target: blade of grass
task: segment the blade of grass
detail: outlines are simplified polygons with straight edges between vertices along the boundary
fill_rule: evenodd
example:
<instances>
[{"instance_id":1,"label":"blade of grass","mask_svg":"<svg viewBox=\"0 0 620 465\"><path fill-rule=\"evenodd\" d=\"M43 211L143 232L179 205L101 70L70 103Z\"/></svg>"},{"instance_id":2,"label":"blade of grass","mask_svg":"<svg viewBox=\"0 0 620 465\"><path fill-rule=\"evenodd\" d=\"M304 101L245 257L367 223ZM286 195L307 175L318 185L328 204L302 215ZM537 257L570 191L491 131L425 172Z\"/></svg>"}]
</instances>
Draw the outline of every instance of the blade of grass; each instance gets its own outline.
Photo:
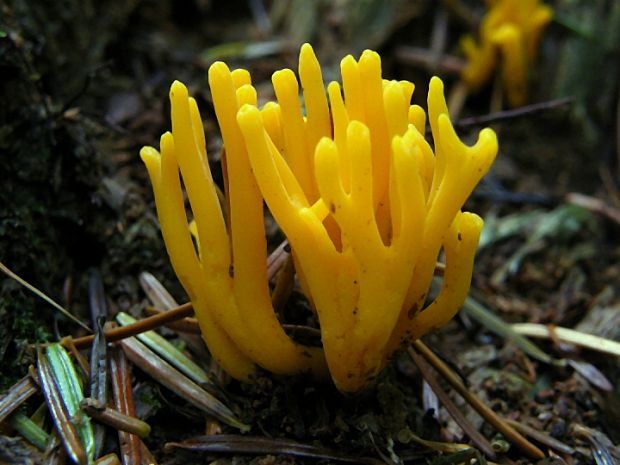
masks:
<instances>
[{"instance_id":1,"label":"blade of grass","mask_svg":"<svg viewBox=\"0 0 620 465\"><path fill-rule=\"evenodd\" d=\"M560 341L580 346L585 348L612 355L620 356L620 343L615 341L590 334L563 327L553 326L551 330L545 325L529 323L510 324L512 330L518 334L538 338L546 338L557 337Z\"/></svg>"},{"instance_id":2,"label":"blade of grass","mask_svg":"<svg viewBox=\"0 0 620 465\"><path fill-rule=\"evenodd\" d=\"M525 337L514 330L513 326L505 322L477 301L471 297L467 297L462 309L468 316L477 321L490 331L505 339L509 340L524 352L534 358L544 363L552 364L561 366L565 366L565 361L554 359Z\"/></svg>"},{"instance_id":3,"label":"blade of grass","mask_svg":"<svg viewBox=\"0 0 620 465\"><path fill-rule=\"evenodd\" d=\"M163 285L150 272L141 272L139 276L139 281L144 291L149 299L155 307L167 310L179 306L179 305Z\"/></svg>"},{"instance_id":4,"label":"blade of grass","mask_svg":"<svg viewBox=\"0 0 620 465\"><path fill-rule=\"evenodd\" d=\"M611 382L600 370L590 363L582 361L568 359L567 363L578 373L592 385L606 392L611 392L614 390L614 386Z\"/></svg>"},{"instance_id":5,"label":"blade of grass","mask_svg":"<svg viewBox=\"0 0 620 465\"><path fill-rule=\"evenodd\" d=\"M30 376L26 376L10 387L6 394L0 399L0 424L15 410L24 402L38 391L37 387Z\"/></svg>"},{"instance_id":6,"label":"blade of grass","mask_svg":"<svg viewBox=\"0 0 620 465\"><path fill-rule=\"evenodd\" d=\"M60 344L56 343L49 345L46 349L47 359L55 381L72 423L74 424L85 450L87 457L89 463L92 462L94 454L94 435L90 419L80 410L80 402L84 397L81 385L75 368L68 354Z\"/></svg>"},{"instance_id":7,"label":"blade of grass","mask_svg":"<svg viewBox=\"0 0 620 465\"><path fill-rule=\"evenodd\" d=\"M433 352L421 341L418 340L413 343L415 350L419 352L450 384L483 418L491 424L509 440L525 453L529 458L540 459L544 458L544 453L509 425L466 387L459 377Z\"/></svg>"},{"instance_id":8,"label":"blade of grass","mask_svg":"<svg viewBox=\"0 0 620 465\"><path fill-rule=\"evenodd\" d=\"M100 317L107 318L108 312L104 289L101 277L101 275L98 270L94 269L89 273L88 288L89 306L93 327L95 327Z\"/></svg>"},{"instance_id":9,"label":"blade of grass","mask_svg":"<svg viewBox=\"0 0 620 465\"><path fill-rule=\"evenodd\" d=\"M152 330L141 333L136 336L139 340L173 366L198 384L210 385L212 383L207 374L204 370L164 338ZM136 319L123 312L120 312L115 316L120 325L125 326L136 323Z\"/></svg>"},{"instance_id":10,"label":"blade of grass","mask_svg":"<svg viewBox=\"0 0 620 465\"><path fill-rule=\"evenodd\" d=\"M8 276L16 281L55 308L72 321L80 326L88 332L92 332L88 326L51 298L16 274L0 261L0 271L4 272Z\"/></svg>"},{"instance_id":11,"label":"blade of grass","mask_svg":"<svg viewBox=\"0 0 620 465\"><path fill-rule=\"evenodd\" d=\"M180 339L184 341L190 351L198 358L202 360L206 360L210 359L210 355L207 350L205 343L201 336L201 332L198 324L198 320L194 317L186 317L166 324L167 327L177 332ZM147 307L145 311L147 315L153 315L179 306L174 299L163 285L154 276L147 272L140 273L140 281L143 289L151 301L157 308Z\"/></svg>"},{"instance_id":12,"label":"blade of grass","mask_svg":"<svg viewBox=\"0 0 620 465\"><path fill-rule=\"evenodd\" d=\"M371 465L383 464L382 461L369 457L361 457L354 455L348 455L322 447L286 439L232 435L223 434L212 436L201 436L189 439L182 442L173 442L165 444L166 451L176 448L201 452L213 452L233 454L285 455L290 455L298 457L310 458Z\"/></svg>"},{"instance_id":13,"label":"blade of grass","mask_svg":"<svg viewBox=\"0 0 620 465\"><path fill-rule=\"evenodd\" d=\"M575 449L543 432L524 424L510 419L505 419L506 422L523 434L534 439L540 443L549 447L563 454L572 455L575 453Z\"/></svg>"},{"instance_id":14,"label":"blade of grass","mask_svg":"<svg viewBox=\"0 0 620 465\"><path fill-rule=\"evenodd\" d=\"M42 451L45 451L49 436L46 432L28 417L20 412L18 412L10 417L10 423L13 427L18 432L27 440L36 447Z\"/></svg>"},{"instance_id":15,"label":"blade of grass","mask_svg":"<svg viewBox=\"0 0 620 465\"><path fill-rule=\"evenodd\" d=\"M287 49L288 45L286 41L277 39L279 40L255 41L247 41L227 42L214 46L208 48L201 52L199 56L199 62L205 64L210 64L217 60L222 60L228 58L237 58L254 59L276 54L280 53Z\"/></svg>"},{"instance_id":16,"label":"blade of grass","mask_svg":"<svg viewBox=\"0 0 620 465\"><path fill-rule=\"evenodd\" d=\"M119 342L130 360L158 382L197 407L206 413L226 423L243 431L249 430L249 426L244 424L238 420L230 409L212 395L167 363L135 338L128 338Z\"/></svg>"},{"instance_id":17,"label":"blade of grass","mask_svg":"<svg viewBox=\"0 0 620 465\"><path fill-rule=\"evenodd\" d=\"M123 414L131 416L135 416L135 410L133 402L133 393L130 374L126 356L124 351L119 346L113 346L110 351L110 370L112 383L114 404L117 411ZM118 432L122 464L127 465L132 465L141 463L141 459L140 438L136 435L120 430Z\"/></svg>"},{"instance_id":18,"label":"blade of grass","mask_svg":"<svg viewBox=\"0 0 620 465\"><path fill-rule=\"evenodd\" d=\"M48 410L47 406L44 402L40 403L38 408L28 417L38 425L42 427L46 418L47 418Z\"/></svg>"},{"instance_id":19,"label":"blade of grass","mask_svg":"<svg viewBox=\"0 0 620 465\"><path fill-rule=\"evenodd\" d=\"M62 443L70 459L74 462L80 465L88 465L88 458L84 448L69 414L62 399L46 355L40 346L38 349L38 377L44 397L49 409L55 428Z\"/></svg>"},{"instance_id":20,"label":"blade of grass","mask_svg":"<svg viewBox=\"0 0 620 465\"><path fill-rule=\"evenodd\" d=\"M108 395L107 388L108 384L107 359L107 346L103 329L103 325L105 321L105 316L100 316L95 323L96 332L91 350L90 367L90 397L94 399L101 406L105 407L107 405ZM94 424L95 448L94 457L98 457L102 454L105 438L105 426L98 424Z\"/></svg>"},{"instance_id":21,"label":"blade of grass","mask_svg":"<svg viewBox=\"0 0 620 465\"><path fill-rule=\"evenodd\" d=\"M102 324L105 318L100 318L96 325L97 329L91 351L90 368L90 397L97 400L100 404L105 406L107 403L108 392L107 391L107 345Z\"/></svg>"},{"instance_id":22,"label":"blade of grass","mask_svg":"<svg viewBox=\"0 0 620 465\"><path fill-rule=\"evenodd\" d=\"M87 359L75 346L71 337L65 337L59 341L61 346L69 352L75 361L80 370L82 375L82 379L90 377L90 368L89 363Z\"/></svg>"}]
</instances>

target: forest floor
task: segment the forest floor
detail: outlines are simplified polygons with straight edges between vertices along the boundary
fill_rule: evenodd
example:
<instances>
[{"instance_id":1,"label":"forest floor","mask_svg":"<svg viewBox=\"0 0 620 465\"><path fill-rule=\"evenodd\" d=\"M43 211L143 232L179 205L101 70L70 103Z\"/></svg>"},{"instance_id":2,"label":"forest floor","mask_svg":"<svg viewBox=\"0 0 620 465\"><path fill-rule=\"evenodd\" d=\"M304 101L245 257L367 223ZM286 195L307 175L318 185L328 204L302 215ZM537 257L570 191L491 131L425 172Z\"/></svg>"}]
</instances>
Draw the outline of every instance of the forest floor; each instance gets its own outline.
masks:
<instances>
[{"instance_id":1,"label":"forest floor","mask_svg":"<svg viewBox=\"0 0 620 465\"><path fill-rule=\"evenodd\" d=\"M418 356L403 351L368 389L356 396L343 396L330 384L303 378L279 378L264 372L254 385L242 385L215 371L221 383L216 393L251 430L243 437L233 428L208 422L206 430L226 433L211 443L194 439L205 434L205 416L136 366L131 367L136 414L153 428L144 442L159 464L220 460L237 463L460 463L481 458L473 452L488 446L487 460L500 463L616 463L620 458L620 417L619 358L598 339L590 349L582 339L588 334L620 341L620 202L619 161L620 4L614 0L586 2L554 0L554 20L545 31L529 84L529 105L510 110L503 99L499 79L466 98L453 120L462 139L473 141L480 128L490 125L498 134L500 149L496 164L465 206L486 219L468 304L450 325L423 340L459 375L462 385L501 417L528 427L520 432L546 456L539 460L500 433ZM201 108L212 169L221 182L217 160L221 144L207 80L207 67L217 59L250 70L260 101L273 98L270 75L285 67L296 69L300 43L312 42L327 81L338 78L340 58L370 48L381 53L384 77L415 82L414 102L424 107L430 76L441 75L449 96L456 92L463 63L458 38L474 31L484 10L482 2L376 1L233 0L228 2L108 0L101 2L67 0L61 4L10 0L0 5L0 154L0 259L8 268L62 304L84 322L102 301L110 318L120 311L142 318L149 303L138 276L151 272L180 303L188 301L172 270L160 234L150 182L138 154L143 145L158 146L160 135L170 128L168 90L175 78L185 83ZM0 389L8 389L37 362L36 344L86 334L11 277L0 279ZM50 458L30 445L2 418L0 437L0 463L43 463ZM162 327L161 334L186 349L206 369L210 369L204 346L184 333ZM473 430L482 432L483 444L471 440L428 384L431 376ZM309 306L296 288L281 317L290 322ZM120 453L116 434L109 427L102 451ZM21 408L30 416L44 401L37 393ZM271 251L284 239L275 226L268 228ZM524 340L513 331L538 331L538 339ZM566 341L562 328L577 330L574 340ZM197 443L204 451L184 450ZM511 323L537 324L526 329Z\"/></svg>"}]
</instances>

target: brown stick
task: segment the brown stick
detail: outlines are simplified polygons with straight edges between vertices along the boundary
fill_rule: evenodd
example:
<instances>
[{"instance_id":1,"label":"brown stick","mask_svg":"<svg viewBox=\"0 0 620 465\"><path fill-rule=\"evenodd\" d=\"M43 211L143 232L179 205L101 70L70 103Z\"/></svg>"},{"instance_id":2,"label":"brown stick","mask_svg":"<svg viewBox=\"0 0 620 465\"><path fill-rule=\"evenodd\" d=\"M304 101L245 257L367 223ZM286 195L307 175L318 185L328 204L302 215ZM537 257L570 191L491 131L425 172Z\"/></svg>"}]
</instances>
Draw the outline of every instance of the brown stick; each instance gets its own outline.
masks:
<instances>
[{"instance_id":1,"label":"brown stick","mask_svg":"<svg viewBox=\"0 0 620 465\"><path fill-rule=\"evenodd\" d=\"M507 438L511 442L524 452L528 457L539 460L545 457L544 453L536 446L529 441L506 422L466 387L458 376L433 352L421 341L417 340L412 344L416 349L449 383L483 418L491 424Z\"/></svg>"},{"instance_id":2,"label":"brown stick","mask_svg":"<svg viewBox=\"0 0 620 465\"><path fill-rule=\"evenodd\" d=\"M0 400L0 423L4 421L13 411L21 406L21 404L37 392L38 388L37 386L30 376L27 375L12 386L4 396Z\"/></svg>"},{"instance_id":3,"label":"brown stick","mask_svg":"<svg viewBox=\"0 0 620 465\"><path fill-rule=\"evenodd\" d=\"M571 105L575 100L572 96L563 98L526 105L515 109L493 112L489 114L480 116L464 118L454 123L454 128L463 128L471 126L480 126L512 119L528 115Z\"/></svg>"},{"instance_id":4,"label":"brown stick","mask_svg":"<svg viewBox=\"0 0 620 465\"><path fill-rule=\"evenodd\" d=\"M193 308L191 302L187 302L174 309L163 312L140 320L136 323L121 327L115 328L105 331L105 338L107 342L114 342L150 330L157 328L170 322L175 321L193 315ZM91 335L73 339L73 343L77 349L82 349L89 347L93 343L94 336Z\"/></svg>"},{"instance_id":5,"label":"brown stick","mask_svg":"<svg viewBox=\"0 0 620 465\"><path fill-rule=\"evenodd\" d=\"M187 317L174 321L173 321L166 324L167 327L180 333L192 334L199 335L201 334L197 318L193 317ZM156 315L167 312L167 310L163 310L159 308L151 307L146 307L144 311L148 316Z\"/></svg>"},{"instance_id":6,"label":"brown stick","mask_svg":"<svg viewBox=\"0 0 620 465\"><path fill-rule=\"evenodd\" d=\"M135 410L133 400L133 392L127 357L121 348L115 346L110 349L110 357L109 362L113 392L114 405L117 411L124 415L135 417ZM121 457L123 465L132 465L141 463L141 455L140 440L137 435L122 430L118 430L118 434Z\"/></svg>"},{"instance_id":7,"label":"brown stick","mask_svg":"<svg viewBox=\"0 0 620 465\"><path fill-rule=\"evenodd\" d=\"M122 431L136 435L141 438L147 437L150 433L151 429L149 424L133 416L129 416L107 406L101 407L97 400L90 398L84 398L80 403L80 407L91 417L102 423L112 427L117 430Z\"/></svg>"},{"instance_id":8,"label":"brown stick","mask_svg":"<svg viewBox=\"0 0 620 465\"><path fill-rule=\"evenodd\" d=\"M425 380L455 421L478 448L489 458L495 460L496 454L488 440L477 430L471 424L450 398L447 393L443 390L435 377L426 361L413 349L409 348L408 352L413 361L420 371Z\"/></svg>"},{"instance_id":9,"label":"brown stick","mask_svg":"<svg viewBox=\"0 0 620 465\"><path fill-rule=\"evenodd\" d=\"M604 216L618 224L620 224L620 211L607 203L601 199L594 197L574 192L566 194L565 199L568 203L582 207L590 211Z\"/></svg>"}]
</instances>

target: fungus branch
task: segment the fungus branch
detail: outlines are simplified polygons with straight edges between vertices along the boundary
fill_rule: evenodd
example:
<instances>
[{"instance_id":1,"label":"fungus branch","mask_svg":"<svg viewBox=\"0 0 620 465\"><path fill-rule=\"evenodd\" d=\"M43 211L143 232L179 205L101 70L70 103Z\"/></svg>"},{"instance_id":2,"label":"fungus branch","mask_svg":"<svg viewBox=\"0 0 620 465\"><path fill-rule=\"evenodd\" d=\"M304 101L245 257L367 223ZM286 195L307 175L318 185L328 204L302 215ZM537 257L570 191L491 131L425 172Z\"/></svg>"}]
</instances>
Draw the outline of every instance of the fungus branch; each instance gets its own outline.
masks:
<instances>
[{"instance_id":1,"label":"fungus branch","mask_svg":"<svg viewBox=\"0 0 620 465\"><path fill-rule=\"evenodd\" d=\"M428 118L432 131L435 150L423 139L427 116L421 107L409 104L415 87L408 81L387 81L382 78L380 56L366 50L357 61L351 55L341 61L342 84L330 82L326 92L319 64L309 44L300 48L299 83L292 70L274 72L272 80L277 100L258 108L256 94L246 70L230 71L224 63L214 63L209 71L209 82L225 148L222 166L227 178L228 220L224 219L207 161L204 136L198 108L184 86L176 81L171 88L172 132L162 135L161 153L147 147L141 152L152 180L164 238L174 269L190 297L207 344L224 369L240 380L252 379L254 363L274 373L287 374L309 371L320 375L327 367L337 387L343 391L357 391L378 374L396 349L449 322L466 298L482 221L476 214L460 212L463 205L498 153L496 135L484 128L473 146L461 143L449 119L441 80L431 79L428 101ZM301 285L319 318L324 352L298 344L289 338L275 316L269 295L262 204L263 198L288 239ZM446 255L445 282L435 301L423 309L440 251ZM190 201L196 239L193 243L184 209L179 170ZM300 81L303 90L304 116L298 96Z\"/></svg>"}]
</instances>

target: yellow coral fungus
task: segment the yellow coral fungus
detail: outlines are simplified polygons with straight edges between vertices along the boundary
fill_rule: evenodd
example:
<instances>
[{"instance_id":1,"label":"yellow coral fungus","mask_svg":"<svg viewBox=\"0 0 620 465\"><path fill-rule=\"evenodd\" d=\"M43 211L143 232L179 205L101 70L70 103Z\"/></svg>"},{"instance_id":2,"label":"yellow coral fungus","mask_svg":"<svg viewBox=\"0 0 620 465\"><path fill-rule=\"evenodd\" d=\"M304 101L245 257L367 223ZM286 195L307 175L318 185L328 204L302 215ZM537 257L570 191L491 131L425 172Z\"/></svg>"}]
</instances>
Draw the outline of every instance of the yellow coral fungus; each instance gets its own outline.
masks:
<instances>
[{"instance_id":1,"label":"yellow coral fungus","mask_svg":"<svg viewBox=\"0 0 620 465\"><path fill-rule=\"evenodd\" d=\"M464 36L461 44L468 62L462 73L462 78L471 89L476 90L483 86L491 77L493 71L501 59L502 77L509 103L513 107L523 105L527 98L527 80L528 66L535 58L539 41L543 31L552 18L553 13L550 7L543 4L538 0L489 0L489 10L481 22L478 45L471 36Z\"/></svg>"},{"instance_id":2,"label":"yellow coral fungus","mask_svg":"<svg viewBox=\"0 0 620 465\"><path fill-rule=\"evenodd\" d=\"M205 340L214 357L228 373L239 379L249 381L254 375L254 363L274 373L289 374L311 371L321 373L325 371L322 351L297 344L286 335L271 306L266 269L266 248L261 195L252 176L244 144L235 117L240 104L256 104L256 95L243 72L231 73L222 62L210 68L209 78L218 119L226 149L225 168L228 175L227 197L230 208L228 222L224 220L207 160L204 131L196 103L181 83L176 82L171 86L172 132L161 137L161 155L152 147L143 147L141 154L151 177L163 236L175 271L190 297ZM199 252L192 241L183 203L178 169L181 173L194 218Z\"/></svg>"},{"instance_id":3,"label":"yellow coral fungus","mask_svg":"<svg viewBox=\"0 0 620 465\"><path fill-rule=\"evenodd\" d=\"M244 71L231 71L222 63L213 64L208 77L224 142L229 210L228 232L219 206L207 162L201 123L195 103L181 84L174 83L171 91L173 131L162 136L161 156L151 147L141 151L152 178L164 238L176 272L193 302L208 346L226 370L239 379L250 379L253 362L275 373L292 373L306 370L321 371L321 353L293 342L283 332L271 309L266 281L265 244L261 202L263 198L291 244L302 287L318 315L327 367L338 389L347 392L358 390L379 373L396 349L449 321L463 302L470 286L474 255L482 225L480 217L459 210L498 152L494 131L483 129L473 147L461 143L450 122L440 79L432 78L428 98L428 119L433 133L434 151L424 138L426 119L424 109L409 103L415 87L410 82L382 80L380 56L368 50L357 60L348 55L341 63L343 85L332 81L325 92L320 66L309 44L301 47L299 74L305 107L305 116L298 97L299 83L290 69L274 73L273 84L278 102L269 102L259 110L254 91ZM195 254L182 204L177 159L195 220L200 252ZM438 256L443 249L446 262L443 286L435 300L423 309Z\"/></svg>"},{"instance_id":4,"label":"yellow coral fungus","mask_svg":"<svg viewBox=\"0 0 620 465\"><path fill-rule=\"evenodd\" d=\"M259 110L250 104L242 107L237 116L260 189L274 217L287 236L295 254L297 267L319 316L323 345L331 375L339 389L352 392L363 386L381 370L390 354L400 346L448 322L463 302L470 284L473 259L482 222L475 214L460 212L460 208L477 183L489 168L497 152L496 136L490 129L483 130L476 145L469 147L460 142L449 121L441 80L432 78L429 94L429 116L435 143L435 154L423 137L424 119L422 110L409 104L413 89L411 82L382 81L379 55L366 50L358 61L349 56L342 61L344 102L337 82L329 84L333 137L326 133L315 147L296 148L295 154L306 153L306 160L288 164L290 149L285 137L282 151L271 139ZM299 128L294 143L299 145L308 140L315 115L302 116L297 101L280 99L279 88L296 89L297 83L292 72L279 72L273 79L282 114L282 124ZM437 299L426 309L421 311L432 278L436 260L442 246L446 256L446 273L443 287ZM306 81L305 70L318 68L310 46L304 45L300 55L300 81ZM302 89L307 108L311 106L310 98L322 98L322 82L308 79L312 83ZM328 226L330 217L337 225L338 241ZM314 173L305 171L314 164Z\"/></svg>"}]
</instances>

